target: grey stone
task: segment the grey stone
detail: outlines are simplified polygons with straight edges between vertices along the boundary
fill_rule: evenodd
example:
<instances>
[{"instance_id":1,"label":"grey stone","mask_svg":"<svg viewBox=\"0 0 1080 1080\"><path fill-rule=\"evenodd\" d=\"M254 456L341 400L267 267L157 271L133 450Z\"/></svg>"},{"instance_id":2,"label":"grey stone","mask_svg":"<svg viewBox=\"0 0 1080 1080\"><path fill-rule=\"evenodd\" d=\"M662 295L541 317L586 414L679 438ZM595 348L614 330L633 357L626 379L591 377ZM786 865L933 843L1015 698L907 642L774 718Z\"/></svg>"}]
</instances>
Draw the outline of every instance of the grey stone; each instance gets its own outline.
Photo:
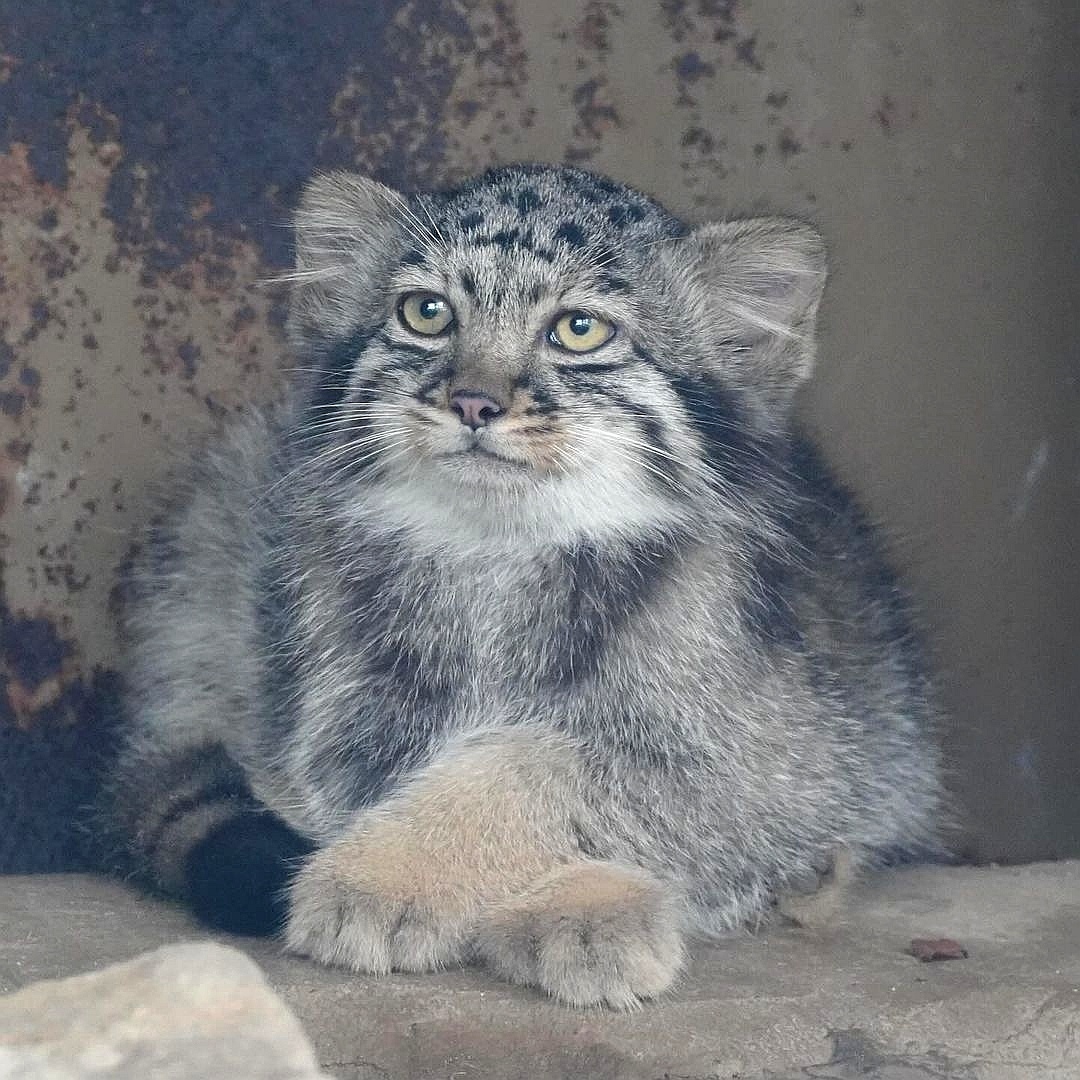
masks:
<instances>
[{"instance_id":1,"label":"grey stone","mask_svg":"<svg viewBox=\"0 0 1080 1080\"><path fill-rule=\"evenodd\" d=\"M0 1077L16 1080L82 1080L97 1077L166 1080L224 1077L246 1080L317 1080L321 1075L313 1050L297 1020L268 986L257 965L240 951L210 942L166 946L132 960L87 974L38 982L0 999Z\"/></svg>"},{"instance_id":2,"label":"grey stone","mask_svg":"<svg viewBox=\"0 0 1080 1080\"><path fill-rule=\"evenodd\" d=\"M1080 1075L1080 862L1066 862L1014 868L918 868L886 873L863 886L831 926L816 931L777 925L694 950L691 966L675 993L632 1014L576 1012L467 968L429 976L366 977L324 968L285 954L272 942L233 942L254 958L306 1028L324 1069L340 1080L546 1080L558 1077L641 1080L808 1080L1076 1080ZM146 899L108 880L72 876L0 878L0 991L112 962L169 941L205 935L180 909ZM968 950L969 958L924 964L906 953L912 938L952 937Z\"/></svg>"}]
</instances>

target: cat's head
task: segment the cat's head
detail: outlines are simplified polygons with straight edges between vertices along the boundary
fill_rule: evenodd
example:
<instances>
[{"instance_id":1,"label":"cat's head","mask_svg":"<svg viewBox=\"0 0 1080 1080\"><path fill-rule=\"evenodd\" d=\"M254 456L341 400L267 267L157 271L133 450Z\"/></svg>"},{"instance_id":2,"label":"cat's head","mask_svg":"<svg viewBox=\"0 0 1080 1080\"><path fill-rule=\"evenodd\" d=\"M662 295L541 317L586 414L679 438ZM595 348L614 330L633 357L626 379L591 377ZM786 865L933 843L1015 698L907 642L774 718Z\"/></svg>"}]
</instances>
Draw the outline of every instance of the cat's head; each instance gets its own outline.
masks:
<instances>
[{"instance_id":1,"label":"cat's head","mask_svg":"<svg viewBox=\"0 0 1080 1080\"><path fill-rule=\"evenodd\" d=\"M496 170L451 192L404 195L360 176L339 173L319 177L309 185L296 218L298 251L289 334L304 366L297 389L297 437L317 483L334 485L345 505L381 499L382 512L414 527L470 533L494 530L560 540L634 533L710 513L742 514L785 434L792 393L812 368L815 314L826 274L823 247L816 232L802 223L770 217L688 227L633 189L575 169L519 165Z\"/></svg>"}]
</instances>

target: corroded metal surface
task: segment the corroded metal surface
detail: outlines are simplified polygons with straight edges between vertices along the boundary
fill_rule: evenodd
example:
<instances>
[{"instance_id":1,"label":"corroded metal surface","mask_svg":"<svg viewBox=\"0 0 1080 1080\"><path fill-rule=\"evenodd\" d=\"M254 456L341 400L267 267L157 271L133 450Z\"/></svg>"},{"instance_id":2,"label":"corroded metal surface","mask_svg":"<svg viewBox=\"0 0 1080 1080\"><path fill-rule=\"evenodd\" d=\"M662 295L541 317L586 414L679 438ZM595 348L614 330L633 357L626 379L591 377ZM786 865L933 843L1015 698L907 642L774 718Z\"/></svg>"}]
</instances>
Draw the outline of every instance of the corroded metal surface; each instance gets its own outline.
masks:
<instances>
[{"instance_id":1,"label":"corroded metal surface","mask_svg":"<svg viewBox=\"0 0 1080 1080\"><path fill-rule=\"evenodd\" d=\"M535 159L576 161L642 186L693 218L765 208L813 217L830 236L838 268L826 307L824 362L806 412L836 460L896 532L943 662L959 797L972 809L967 834L975 854L1013 857L1079 850L1080 756L1068 728L1080 690L1070 657L1078 632L1080 569L1067 541L1080 493L1074 266L1076 144L1075 22L1067 0L1032 0L986 14L984 4L839 0L809 7L798 0L551 0L205 4L0 2L0 683L0 868L78 864L80 845L68 822L91 789L92 762L108 741L116 662L113 595L149 481L165 474L177 447L208 434L232 408L273 396L282 372L280 292L264 282L289 261L288 216L300 184L314 169L349 165L400 186L440 185L496 162Z\"/></svg>"}]
</instances>

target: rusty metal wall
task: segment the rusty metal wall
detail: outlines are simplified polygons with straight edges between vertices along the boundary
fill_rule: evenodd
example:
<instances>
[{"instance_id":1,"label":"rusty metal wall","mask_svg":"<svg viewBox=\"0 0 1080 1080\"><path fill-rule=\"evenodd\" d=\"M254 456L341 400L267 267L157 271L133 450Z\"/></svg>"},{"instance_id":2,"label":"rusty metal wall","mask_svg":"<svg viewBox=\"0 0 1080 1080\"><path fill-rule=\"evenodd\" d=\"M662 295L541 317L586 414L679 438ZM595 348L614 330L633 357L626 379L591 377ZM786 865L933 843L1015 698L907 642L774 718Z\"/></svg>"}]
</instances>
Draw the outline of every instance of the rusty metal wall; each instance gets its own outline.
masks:
<instances>
[{"instance_id":1,"label":"rusty metal wall","mask_svg":"<svg viewBox=\"0 0 1080 1080\"><path fill-rule=\"evenodd\" d=\"M290 259L286 222L300 183L316 168L351 166L403 187L444 184L495 162L558 159L600 169L645 188L694 219L768 208L813 218L831 239L835 271L824 312L822 363L804 408L833 460L892 530L936 647L950 719L946 737L969 855L1007 859L1080 853L1080 746L1072 733L1078 705L1080 442L1076 296L1079 30L1074 0L496 0L168 2L157 0L0 1L0 634L0 869L80 866L87 839L69 824L108 742L115 691L114 590L148 481L166 470L179 444L210 432L230 410L274 394L281 368L281 296L260 282Z\"/></svg>"}]
</instances>

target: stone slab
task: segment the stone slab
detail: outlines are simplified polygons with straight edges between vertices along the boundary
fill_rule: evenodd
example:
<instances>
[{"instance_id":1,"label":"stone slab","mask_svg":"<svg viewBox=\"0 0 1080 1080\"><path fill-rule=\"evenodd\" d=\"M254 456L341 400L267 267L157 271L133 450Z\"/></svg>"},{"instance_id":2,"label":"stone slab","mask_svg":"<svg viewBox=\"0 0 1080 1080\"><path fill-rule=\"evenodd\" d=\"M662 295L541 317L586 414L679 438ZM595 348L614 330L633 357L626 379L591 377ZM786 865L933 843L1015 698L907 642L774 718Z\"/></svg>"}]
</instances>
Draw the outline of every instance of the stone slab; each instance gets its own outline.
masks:
<instances>
[{"instance_id":1,"label":"stone slab","mask_svg":"<svg viewBox=\"0 0 1080 1080\"><path fill-rule=\"evenodd\" d=\"M60 979L39 981L0 998L0 1076L14 1080L88 1080L104 1076L120 1080L194 1080L206 1077L227 1077L231 1080L319 1080L326 1075L317 1066L314 1052L297 1020L270 987L256 964L242 952L215 943L201 942L166 946L101 970Z\"/></svg>"},{"instance_id":2,"label":"stone slab","mask_svg":"<svg viewBox=\"0 0 1080 1080\"><path fill-rule=\"evenodd\" d=\"M776 925L696 949L688 972L675 993L632 1014L568 1010L524 989L507 986L474 969L427 976L366 977L328 969L282 953L273 943L219 937L249 954L304 1025L324 1069L339 1079L542 1080L559 1077L642 1080L795 1080L809 1077L829 1080L1075 1080L1080 1077L1080 861L1005 868L917 868L891 872L862 887L849 908L825 931ZM0 877L0 993L35 981L99 968L163 944L210 938L179 909L145 898L112 881L86 876ZM968 959L923 964L907 953L911 938L953 937L968 950Z\"/></svg>"}]
</instances>

